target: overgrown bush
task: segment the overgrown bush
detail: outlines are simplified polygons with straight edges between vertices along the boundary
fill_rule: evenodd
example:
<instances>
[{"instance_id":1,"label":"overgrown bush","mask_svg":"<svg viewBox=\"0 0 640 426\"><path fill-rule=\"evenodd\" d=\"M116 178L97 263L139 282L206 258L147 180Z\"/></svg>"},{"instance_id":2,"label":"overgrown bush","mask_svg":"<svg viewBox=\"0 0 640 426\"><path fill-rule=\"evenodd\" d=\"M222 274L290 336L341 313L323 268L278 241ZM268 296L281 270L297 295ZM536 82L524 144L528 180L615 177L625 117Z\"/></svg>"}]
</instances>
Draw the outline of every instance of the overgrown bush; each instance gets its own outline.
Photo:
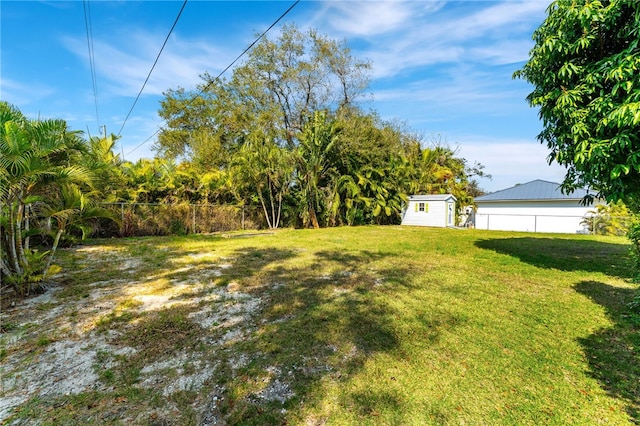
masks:
<instances>
[{"instance_id":1,"label":"overgrown bush","mask_svg":"<svg viewBox=\"0 0 640 426\"><path fill-rule=\"evenodd\" d=\"M121 218L121 226L118 230L106 222L102 228L96 230L94 236L107 237L124 236L122 237L139 236L184 235L195 233L207 233L231 231L245 229L260 229L266 227L261 213L257 207L226 206L203 204L146 204L138 203L124 204L116 203L105 206Z\"/></svg>"}]
</instances>

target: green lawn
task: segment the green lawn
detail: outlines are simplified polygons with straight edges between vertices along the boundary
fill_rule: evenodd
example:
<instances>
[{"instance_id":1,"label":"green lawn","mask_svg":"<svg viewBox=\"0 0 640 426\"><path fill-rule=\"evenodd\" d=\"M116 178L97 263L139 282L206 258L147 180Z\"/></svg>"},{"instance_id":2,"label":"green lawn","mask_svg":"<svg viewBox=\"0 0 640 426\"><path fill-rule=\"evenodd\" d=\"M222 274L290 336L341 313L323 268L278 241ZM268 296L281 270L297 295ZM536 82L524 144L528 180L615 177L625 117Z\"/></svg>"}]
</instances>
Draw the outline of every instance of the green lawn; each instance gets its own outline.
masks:
<instances>
[{"instance_id":1,"label":"green lawn","mask_svg":"<svg viewBox=\"0 0 640 426\"><path fill-rule=\"evenodd\" d=\"M633 291L625 238L513 233L403 227L358 227L315 230L283 230L273 233L114 240L100 240L61 254L63 286L51 301L34 311L48 320L20 317L16 307L4 321L3 358L13 365L4 372L12 377L49 353L46 349L76 339L88 342L81 350L93 351L92 366L98 382L84 390L67 395L34 391L8 418L20 420L39 419L46 424L201 424L294 425L557 424L632 424L640 422L640 317L627 309Z\"/></svg>"}]
</instances>

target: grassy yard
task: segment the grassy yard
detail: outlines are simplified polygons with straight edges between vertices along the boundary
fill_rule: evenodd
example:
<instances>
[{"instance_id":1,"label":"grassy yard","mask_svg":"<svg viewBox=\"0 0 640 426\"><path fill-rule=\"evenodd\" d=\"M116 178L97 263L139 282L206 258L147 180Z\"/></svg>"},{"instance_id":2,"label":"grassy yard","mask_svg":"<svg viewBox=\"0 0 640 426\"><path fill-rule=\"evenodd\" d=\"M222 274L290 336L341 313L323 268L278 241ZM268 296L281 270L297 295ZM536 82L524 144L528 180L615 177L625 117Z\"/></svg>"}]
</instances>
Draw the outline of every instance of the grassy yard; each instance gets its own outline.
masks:
<instances>
[{"instance_id":1,"label":"grassy yard","mask_svg":"<svg viewBox=\"0 0 640 426\"><path fill-rule=\"evenodd\" d=\"M282 230L275 233L101 240L62 253L59 260L64 268L60 287L2 312L2 404L0 418L8 424L49 424L236 425L445 425L634 424L640 422L640 318L627 309L633 289L625 239L576 235L549 235L400 227L363 227L314 230Z\"/></svg>"}]
</instances>

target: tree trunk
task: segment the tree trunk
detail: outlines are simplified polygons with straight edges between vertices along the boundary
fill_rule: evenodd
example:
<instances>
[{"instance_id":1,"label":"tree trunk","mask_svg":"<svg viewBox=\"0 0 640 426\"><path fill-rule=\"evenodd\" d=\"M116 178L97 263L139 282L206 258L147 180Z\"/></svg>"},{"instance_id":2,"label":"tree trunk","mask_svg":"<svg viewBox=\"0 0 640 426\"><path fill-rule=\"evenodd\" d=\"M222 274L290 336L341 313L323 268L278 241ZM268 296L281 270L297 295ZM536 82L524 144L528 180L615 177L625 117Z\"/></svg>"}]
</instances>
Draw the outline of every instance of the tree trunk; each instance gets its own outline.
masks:
<instances>
[{"instance_id":1,"label":"tree trunk","mask_svg":"<svg viewBox=\"0 0 640 426\"><path fill-rule=\"evenodd\" d=\"M64 227L60 227L57 232L54 241L48 261L43 273L43 280L45 279L55 256L56 251L61 237L64 231Z\"/></svg>"},{"instance_id":2,"label":"tree trunk","mask_svg":"<svg viewBox=\"0 0 640 426\"><path fill-rule=\"evenodd\" d=\"M313 228L317 229L320 228L319 223L317 219L317 214L316 216L315 210L313 206L310 206L309 210L309 214L311 225L312 223Z\"/></svg>"},{"instance_id":3,"label":"tree trunk","mask_svg":"<svg viewBox=\"0 0 640 426\"><path fill-rule=\"evenodd\" d=\"M282 204L283 196L280 192L277 197L278 203L277 217L277 221L276 228L279 226L280 218L281 218Z\"/></svg>"},{"instance_id":4,"label":"tree trunk","mask_svg":"<svg viewBox=\"0 0 640 426\"><path fill-rule=\"evenodd\" d=\"M4 259L0 259L0 275L3 275L7 276L11 275L11 272L8 266L5 262Z\"/></svg>"},{"instance_id":5,"label":"tree trunk","mask_svg":"<svg viewBox=\"0 0 640 426\"><path fill-rule=\"evenodd\" d=\"M25 249L28 250L30 249L30 239L29 235L30 227L30 209L31 211L30 205L26 205L25 208L25 230L27 233L27 237L25 238L24 245Z\"/></svg>"},{"instance_id":6,"label":"tree trunk","mask_svg":"<svg viewBox=\"0 0 640 426\"><path fill-rule=\"evenodd\" d=\"M2 231L4 227L0 226L0 282L2 281L1 277L4 275L5 276L9 276L11 272L10 268L2 257L1 255L3 251L4 250L5 250L7 245L6 242L5 236ZM0 206L0 211L1 209L1 204Z\"/></svg>"},{"instance_id":7,"label":"tree trunk","mask_svg":"<svg viewBox=\"0 0 640 426\"><path fill-rule=\"evenodd\" d=\"M272 187L270 179L268 183L269 192L269 196L271 212L272 223L273 227L272 229L277 229L278 225L279 225L277 216L276 211L275 201L274 199Z\"/></svg>"},{"instance_id":8,"label":"tree trunk","mask_svg":"<svg viewBox=\"0 0 640 426\"><path fill-rule=\"evenodd\" d=\"M15 219L15 240L16 250L18 258L19 263L24 267L28 267L28 260L25 254L22 235L22 223L24 216L24 205L20 200L19 202L17 216Z\"/></svg>"},{"instance_id":9,"label":"tree trunk","mask_svg":"<svg viewBox=\"0 0 640 426\"><path fill-rule=\"evenodd\" d=\"M269 218L269 215L268 210L265 203L264 198L262 195L262 194L258 188L258 193L259 199L263 208L264 214L265 214L265 218L270 229L274 229Z\"/></svg>"},{"instance_id":10,"label":"tree trunk","mask_svg":"<svg viewBox=\"0 0 640 426\"><path fill-rule=\"evenodd\" d=\"M15 211L15 206L13 202L10 202L9 209L9 225L7 243L8 241L9 268L12 268L14 273L21 274L24 272L20 264L19 259L17 252L16 246L17 240L16 242Z\"/></svg>"}]
</instances>

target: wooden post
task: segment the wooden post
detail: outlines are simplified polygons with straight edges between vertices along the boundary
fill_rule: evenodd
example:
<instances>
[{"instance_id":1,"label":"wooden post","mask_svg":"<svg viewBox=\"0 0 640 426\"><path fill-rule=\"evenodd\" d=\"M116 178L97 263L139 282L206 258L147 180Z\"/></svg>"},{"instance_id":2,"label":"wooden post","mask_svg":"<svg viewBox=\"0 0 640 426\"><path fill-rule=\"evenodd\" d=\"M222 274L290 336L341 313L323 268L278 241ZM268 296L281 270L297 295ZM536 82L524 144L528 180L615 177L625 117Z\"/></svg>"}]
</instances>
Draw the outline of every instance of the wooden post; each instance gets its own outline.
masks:
<instances>
[{"instance_id":1,"label":"wooden post","mask_svg":"<svg viewBox=\"0 0 640 426\"><path fill-rule=\"evenodd\" d=\"M194 203L192 213L192 233L195 234L196 232L196 206Z\"/></svg>"}]
</instances>

